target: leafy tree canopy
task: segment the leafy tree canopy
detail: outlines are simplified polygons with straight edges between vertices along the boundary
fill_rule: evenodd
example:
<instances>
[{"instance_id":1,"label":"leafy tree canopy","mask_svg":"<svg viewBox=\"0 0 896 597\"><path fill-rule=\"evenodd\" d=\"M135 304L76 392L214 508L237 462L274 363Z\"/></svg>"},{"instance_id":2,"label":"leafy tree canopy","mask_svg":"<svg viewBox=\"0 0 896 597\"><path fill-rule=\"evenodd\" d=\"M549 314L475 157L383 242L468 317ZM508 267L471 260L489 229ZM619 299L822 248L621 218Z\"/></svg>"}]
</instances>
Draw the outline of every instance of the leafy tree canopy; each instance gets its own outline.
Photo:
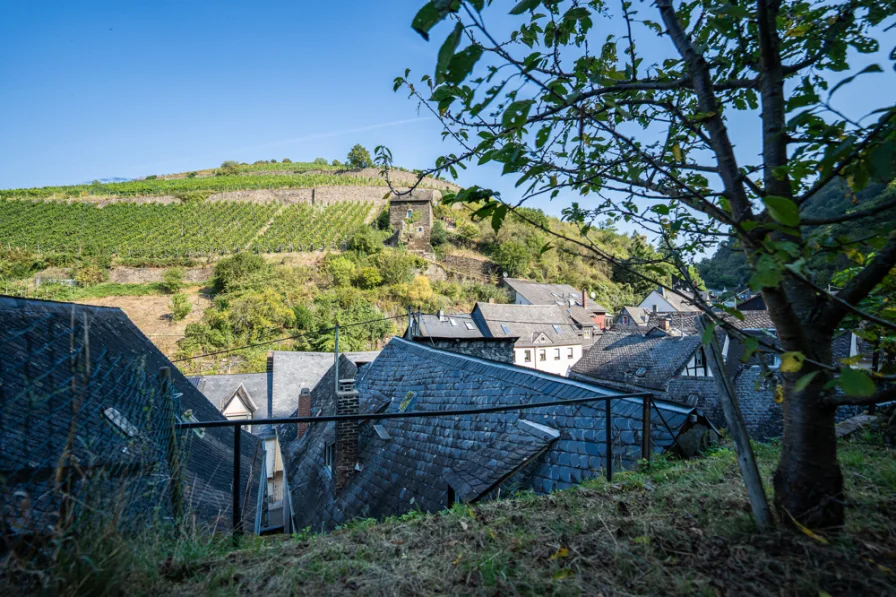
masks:
<instances>
[{"instance_id":1,"label":"leafy tree canopy","mask_svg":"<svg viewBox=\"0 0 896 597\"><path fill-rule=\"evenodd\" d=\"M368 168L373 166L373 161L368 150L359 144L355 144L350 150L346 159L346 162L349 167L355 169L359 169Z\"/></svg>"}]
</instances>

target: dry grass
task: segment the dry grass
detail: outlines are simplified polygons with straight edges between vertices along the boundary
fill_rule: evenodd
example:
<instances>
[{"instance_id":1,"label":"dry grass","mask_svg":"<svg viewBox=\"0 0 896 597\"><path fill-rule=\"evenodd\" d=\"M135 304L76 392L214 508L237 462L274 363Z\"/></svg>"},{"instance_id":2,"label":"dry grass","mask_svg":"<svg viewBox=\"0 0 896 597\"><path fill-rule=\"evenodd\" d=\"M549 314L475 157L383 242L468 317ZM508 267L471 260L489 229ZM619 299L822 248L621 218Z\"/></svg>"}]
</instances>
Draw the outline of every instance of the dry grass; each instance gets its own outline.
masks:
<instances>
[{"instance_id":1,"label":"dry grass","mask_svg":"<svg viewBox=\"0 0 896 597\"><path fill-rule=\"evenodd\" d=\"M499 595L645 595L896 595L896 459L890 449L855 442L844 445L841 453L850 499L848 528L842 535L822 541L786 531L764 536L755 534L733 453L725 448L701 460L676 463L660 462L649 471L625 473L612 486L600 480L578 489L545 496L527 494L471 508L461 506L433 515L413 514L379 523L361 520L328 535L255 540L251 547L210 558L166 562L151 581L143 579L127 592L232 595L329 595L338 594L391 595L457 594ZM762 473L767 480L778 452L775 447L759 446Z\"/></svg>"}]
</instances>

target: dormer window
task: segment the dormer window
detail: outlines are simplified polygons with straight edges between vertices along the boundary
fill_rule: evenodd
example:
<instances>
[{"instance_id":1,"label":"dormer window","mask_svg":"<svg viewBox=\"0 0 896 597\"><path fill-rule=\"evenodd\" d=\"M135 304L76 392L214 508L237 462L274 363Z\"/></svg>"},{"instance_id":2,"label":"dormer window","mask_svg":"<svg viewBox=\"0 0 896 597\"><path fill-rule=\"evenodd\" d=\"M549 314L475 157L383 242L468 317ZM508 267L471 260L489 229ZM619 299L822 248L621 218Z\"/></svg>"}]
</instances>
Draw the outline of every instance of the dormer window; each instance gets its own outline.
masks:
<instances>
[{"instance_id":1,"label":"dormer window","mask_svg":"<svg viewBox=\"0 0 896 597\"><path fill-rule=\"evenodd\" d=\"M708 368L703 350L701 347L694 355L691 360L685 368L684 375L690 377L704 377L708 376Z\"/></svg>"}]
</instances>

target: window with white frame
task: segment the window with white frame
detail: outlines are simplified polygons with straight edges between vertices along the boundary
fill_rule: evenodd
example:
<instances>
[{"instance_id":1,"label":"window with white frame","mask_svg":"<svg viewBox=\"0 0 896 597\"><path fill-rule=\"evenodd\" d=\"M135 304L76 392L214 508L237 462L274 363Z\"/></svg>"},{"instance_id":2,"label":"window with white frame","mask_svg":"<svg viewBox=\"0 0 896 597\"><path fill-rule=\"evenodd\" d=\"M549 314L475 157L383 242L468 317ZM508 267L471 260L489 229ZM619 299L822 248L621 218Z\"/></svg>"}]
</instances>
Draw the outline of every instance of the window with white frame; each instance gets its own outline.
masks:
<instances>
[{"instance_id":1,"label":"window with white frame","mask_svg":"<svg viewBox=\"0 0 896 597\"><path fill-rule=\"evenodd\" d=\"M591 330L587 329L583 330L583 338L588 339L592 338L591 337Z\"/></svg>"},{"instance_id":2,"label":"window with white frame","mask_svg":"<svg viewBox=\"0 0 896 597\"><path fill-rule=\"evenodd\" d=\"M540 349L539 352L539 360L542 361L546 361L546 350L544 349Z\"/></svg>"},{"instance_id":3,"label":"window with white frame","mask_svg":"<svg viewBox=\"0 0 896 597\"><path fill-rule=\"evenodd\" d=\"M557 349L554 349L554 360L560 360L561 358L561 351L559 348L555 348Z\"/></svg>"},{"instance_id":4,"label":"window with white frame","mask_svg":"<svg viewBox=\"0 0 896 597\"><path fill-rule=\"evenodd\" d=\"M525 350L524 353L524 362L531 362L531 350Z\"/></svg>"},{"instance_id":5,"label":"window with white frame","mask_svg":"<svg viewBox=\"0 0 896 597\"><path fill-rule=\"evenodd\" d=\"M574 351L573 347L568 347L567 352L567 358L569 359L573 359L574 357Z\"/></svg>"}]
</instances>

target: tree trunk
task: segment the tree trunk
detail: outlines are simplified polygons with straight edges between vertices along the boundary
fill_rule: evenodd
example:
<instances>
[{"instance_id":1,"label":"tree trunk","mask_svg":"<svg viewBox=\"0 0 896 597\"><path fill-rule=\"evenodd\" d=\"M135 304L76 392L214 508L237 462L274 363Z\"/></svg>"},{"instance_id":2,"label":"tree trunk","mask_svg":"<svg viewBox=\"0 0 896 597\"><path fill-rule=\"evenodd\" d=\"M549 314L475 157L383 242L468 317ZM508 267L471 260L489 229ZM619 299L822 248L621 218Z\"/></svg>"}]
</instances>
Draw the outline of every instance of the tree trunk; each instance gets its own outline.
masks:
<instances>
[{"instance_id":1,"label":"tree trunk","mask_svg":"<svg viewBox=\"0 0 896 597\"><path fill-rule=\"evenodd\" d=\"M837 458L837 444L835 432L835 407L823 404L822 399L828 376L820 370L807 388L797 393L793 386L800 377L818 369L806 362L798 373L784 373L784 426L780 459L774 475L775 505L780 520L791 524L795 521L812 529L836 529L844 524L844 502L843 479ZM831 338L818 338L816 334L810 336L813 345L800 350L810 358L822 362L831 362Z\"/></svg>"}]
</instances>

